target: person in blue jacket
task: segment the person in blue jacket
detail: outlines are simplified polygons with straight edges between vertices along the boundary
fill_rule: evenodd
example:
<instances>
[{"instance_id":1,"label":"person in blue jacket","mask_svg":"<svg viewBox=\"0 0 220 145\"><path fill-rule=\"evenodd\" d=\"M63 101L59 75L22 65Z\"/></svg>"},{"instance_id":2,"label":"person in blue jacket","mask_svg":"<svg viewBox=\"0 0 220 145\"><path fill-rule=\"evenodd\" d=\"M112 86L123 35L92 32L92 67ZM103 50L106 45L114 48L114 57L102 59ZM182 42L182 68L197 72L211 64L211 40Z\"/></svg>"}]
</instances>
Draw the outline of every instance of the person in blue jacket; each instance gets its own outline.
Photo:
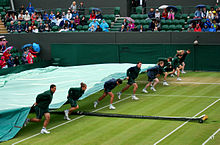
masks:
<instances>
[{"instance_id":1,"label":"person in blue jacket","mask_svg":"<svg viewBox=\"0 0 220 145\"><path fill-rule=\"evenodd\" d=\"M209 29L207 24L206 23L202 29L202 32L209 32Z\"/></svg>"},{"instance_id":2,"label":"person in blue jacket","mask_svg":"<svg viewBox=\"0 0 220 145\"><path fill-rule=\"evenodd\" d=\"M211 28L209 28L209 32L216 32L216 28L215 30L213 23L211 26Z\"/></svg>"},{"instance_id":3,"label":"person in blue jacket","mask_svg":"<svg viewBox=\"0 0 220 145\"><path fill-rule=\"evenodd\" d=\"M109 28L108 22L107 24L106 22L103 18L101 25L100 23L100 29L101 27L104 32L109 32L108 28Z\"/></svg>"},{"instance_id":4,"label":"person in blue jacket","mask_svg":"<svg viewBox=\"0 0 220 145\"><path fill-rule=\"evenodd\" d=\"M97 25L99 25L99 23L94 19L89 25L90 28L93 24L94 26L94 28L97 29Z\"/></svg>"},{"instance_id":5,"label":"person in blue jacket","mask_svg":"<svg viewBox=\"0 0 220 145\"><path fill-rule=\"evenodd\" d=\"M159 83L159 79L156 77L161 73L159 72L163 69L164 65L164 62L163 61L159 61L157 65L146 70L148 71L146 71L148 76L148 81L149 81L148 83L142 91L142 92L147 93L148 93L147 89L150 85L151 87L152 82L154 81L154 82L151 88L150 89L154 91L156 91L155 86Z\"/></svg>"},{"instance_id":6,"label":"person in blue jacket","mask_svg":"<svg viewBox=\"0 0 220 145\"><path fill-rule=\"evenodd\" d=\"M113 78L114 79L111 79L105 82L104 87L104 92L102 96L96 101L94 103L94 108L96 108L96 107L100 101L104 99L107 95L110 95L111 99L110 100L110 104L109 109L113 109L111 110L117 109L111 104L113 104L114 96L113 92L112 94L112 89L113 89L118 85L122 84L122 80L121 79L117 79L117 80Z\"/></svg>"},{"instance_id":7,"label":"person in blue jacket","mask_svg":"<svg viewBox=\"0 0 220 145\"><path fill-rule=\"evenodd\" d=\"M25 9L29 12L30 16L34 13L34 8L30 2L28 6L28 7Z\"/></svg>"}]
</instances>

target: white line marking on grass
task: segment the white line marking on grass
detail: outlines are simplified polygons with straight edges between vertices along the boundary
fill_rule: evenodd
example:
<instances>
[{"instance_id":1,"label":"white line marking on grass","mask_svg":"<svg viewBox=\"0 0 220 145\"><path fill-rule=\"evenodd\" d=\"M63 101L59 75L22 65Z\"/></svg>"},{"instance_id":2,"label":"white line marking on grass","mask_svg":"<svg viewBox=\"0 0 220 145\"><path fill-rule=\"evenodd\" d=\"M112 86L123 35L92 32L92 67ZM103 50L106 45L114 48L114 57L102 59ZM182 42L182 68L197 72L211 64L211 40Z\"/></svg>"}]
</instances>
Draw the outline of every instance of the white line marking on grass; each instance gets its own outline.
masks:
<instances>
[{"instance_id":1,"label":"white line marking on grass","mask_svg":"<svg viewBox=\"0 0 220 145\"><path fill-rule=\"evenodd\" d=\"M196 98L220 98L220 97L212 96L196 96L182 95L166 95L152 94L137 94L135 95L149 96L159 96L172 97L183 97Z\"/></svg>"},{"instance_id":2,"label":"white line marking on grass","mask_svg":"<svg viewBox=\"0 0 220 145\"><path fill-rule=\"evenodd\" d=\"M76 118L69 121L63 122L65 123L60 124L49 129L47 130L52 130L56 128L64 125L71 122L79 119L83 117L85 117L85 115L81 115L83 116L80 116ZM40 135L40 133L36 133L38 134L35 134L26 138L23 139L19 141L12 144L13 145L17 144L32 138L36 136ZM130 96L128 97L127 97L118 101L117 101L112 104L117 104L118 103L128 99L132 97ZM95 112L103 109L109 106L110 105L105 105L107 106L104 106L100 108L93 111L91 112Z\"/></svg>"},{"instance_id":3,"label":"white line marking on grass","mask_svg":"<svg viewBox=\"0 0 220 145\"><path fill-rule=\"evenodd\" d=\"M167 83L174 84L198 84L211 85L220 85L220 83L213 83L199 82L186 82L180 81L182 82L176 82L172 81ZM137 82L142 83L146 83L149 81L135 81ZM163 83L161 80L159 83Z\"/></svg>"},{"instance_id":4,"label":"white line marking on grass","mask_svg":"<svg viewBox=\"0 0 220 145\"><path fill-rule=\"evenodd\" d=\"M189 120L185 122L172 131L161 139L155 143L153 144L156 145L171 135L179 129L189 122ZM212 106L220 100L220 99L217 99L217 100L205 108L201 111L192 117L194 118L198 115L205 111L206 110L210 107Z\"/></svg>"},{"instance_id":5,"label":"white line marking on grass","mask_svg":"<svg viewBox=\"0 0 220 145\"><path fill-rule=\"evenodd\" d=\"M214 137L220 130L220 128L210 136L202 145L205 145L209 140L214 139Z\"/></svg>"}]
</instances>

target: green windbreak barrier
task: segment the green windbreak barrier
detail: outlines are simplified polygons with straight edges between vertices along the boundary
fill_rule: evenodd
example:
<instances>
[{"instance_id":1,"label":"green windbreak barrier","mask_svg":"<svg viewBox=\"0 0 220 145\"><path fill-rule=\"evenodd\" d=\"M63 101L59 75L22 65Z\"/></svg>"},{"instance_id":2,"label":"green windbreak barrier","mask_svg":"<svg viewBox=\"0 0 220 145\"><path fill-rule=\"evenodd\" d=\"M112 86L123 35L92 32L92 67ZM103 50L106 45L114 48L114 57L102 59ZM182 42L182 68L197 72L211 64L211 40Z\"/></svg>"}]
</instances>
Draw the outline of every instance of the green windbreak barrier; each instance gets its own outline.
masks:
<instances>
[{"instance_id":1,"label":"green windbreak barrier","mask_svg":"<svg viewBox=\"0 0 220 145\"><path fill-rule=\"evenodd\" d=\"M191 44L52 44L51 46L52 58L60 58L60 65L79 65L83 64L106 63L114 62L121 63L136 63L137 61L141 61L146 64L153 64L157 63L158 58L163 57L172 57L176 54L176 50L184 50L191 49L191 54L187 56L185 61L187 70L191 70L214 71L220 71L220 65L219 67L220 57L219 58L220 50L220 45L201 45L195 46Z\"/></svg>"},{"instance_id":2,"label":"green windbreak barrier","mask_svg":"<svg viewBox=\"0 0 220 145\"><path fill-rule=\"evenodd\" d=\"M0 122L1 120L0 127L0 142L13 138L16 134L21 128L28 114L31 107L35 101L37 94L44 92L44 91L49 90L49 86L52 84L56 85L57 89L54 95L50 108L59 108L66 102L67 98L67 94L70 87L80 87L80 83L83 82L87 84L87 89L84 95L79 99L83 99L94 93L103 89L104 82L112 78L126 78L126 70L130 67L136 65L129 63L110 63L108 64L99 64L78 66L64 67L58 67L52 66L44 68L39 68L21 72L0 76ZM148 68L153 66L156 64L142 64L142 71L144 71Z\"/></svg>"}]
</instances>

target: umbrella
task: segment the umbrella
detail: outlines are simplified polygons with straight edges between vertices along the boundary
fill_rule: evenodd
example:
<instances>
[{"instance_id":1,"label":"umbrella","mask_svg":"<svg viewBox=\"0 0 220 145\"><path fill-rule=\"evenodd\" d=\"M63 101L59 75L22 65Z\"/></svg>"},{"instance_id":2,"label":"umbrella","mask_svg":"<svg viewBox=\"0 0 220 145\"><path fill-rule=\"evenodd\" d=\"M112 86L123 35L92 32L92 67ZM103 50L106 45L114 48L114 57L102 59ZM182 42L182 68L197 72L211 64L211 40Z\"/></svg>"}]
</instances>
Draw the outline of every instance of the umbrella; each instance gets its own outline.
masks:
<instances>
[{"instance_id":1,"label":"umbrella","mask_svg":"<svg viewBox=\"0 0 220 145\"><path fill-rule=\"evenodd\" d=\"M167 5L162 5L158 8L161 9L165 9L169 6Z\"/></svg>"},{"instance_id":2,"label":"umbrella","mask_svg":"<svg viewBox=\"0 0 220 145\"><path fill-rule=\"evenodd\" d=\"M196 8L206 8L206 5L197 5Z\"/></svg>"},{"instance_id":3,"label":"umbrella","mask_svg":"<svg viewBox=\"0 0 220 145\"><path fill-rule=\"evenodd\" d=\"M102 10L98 8L94 8L92 10L96 11L100 11Z\"/></svg>"},{"instance_id":4,"label":"umbrella","mask_svg":"<svg viewBox=\"0 0 220 145\"><path fill-rule=\"evenodd\" d=\"M135 20L129 17L126 17L127 20L133 22L131 23L135 23Z\"/></svg>"},{"instance_id":5,"label":"umbrella","mask_svg":"<svg viewBox=\"0 0 220 145\"><path fill-rule=\"evenodd\" d=\"M2 52L5 53L7 51L12 49L14 47L12 46L11 46L7 48Z\"/></svg>"},{"instance_id":6,"label":"umbrella","mask_svg":"<svg viewBox=\"0 0 220 145\"><path fill-rule=\"evenodd\" d=\"M39 44L35 43L33 43L33 47L34 51L39 53L40 52L40 48Z\"/></svg>"},{"instance_id":7,"label":"umbrella","mask_svg":"<svg viewBox=\"0 0 220 145\"><path fill-rule=\"evenodd\" d=\"M194 18L196 19L191 19L190 22L191 23L195 21L198 21L203 19L201 18Z\"/></svg>"},{"instance_id":8,"label":"umbrella","mask_svg":"<svg viewBox=\"0 0 220 145\"><path fill-rule=\"evenodd\" d=\"M23 49L27 47L31 47L33 45L31 44L26 44L20 49Z\"/></svg>"},{"instance_id":9,"label":"umbrella","mask_svg":"<svg viewBox=\"0 0 220 145\"><path fill-rule=\"evenodd\" d=\"M169 12L171 9L176 12L177 11L177 7L173 6L169 6L166 8Z\"/></svg>"}]
</instances>

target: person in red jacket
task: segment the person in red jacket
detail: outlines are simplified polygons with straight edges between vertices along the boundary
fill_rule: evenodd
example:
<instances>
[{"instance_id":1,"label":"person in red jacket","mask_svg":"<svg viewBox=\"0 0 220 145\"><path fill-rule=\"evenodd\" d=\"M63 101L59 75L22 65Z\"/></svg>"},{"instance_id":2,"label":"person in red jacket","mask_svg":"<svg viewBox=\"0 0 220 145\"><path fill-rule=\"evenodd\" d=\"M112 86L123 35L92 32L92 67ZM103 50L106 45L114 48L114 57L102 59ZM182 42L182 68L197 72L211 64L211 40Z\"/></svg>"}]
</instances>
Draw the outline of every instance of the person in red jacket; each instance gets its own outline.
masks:
<instances>
[{"instance_id":1,"label":"person in red jacket","mask_svg":"<svg viewBox=\"0 0 220 145\"><path fill-rule=\"evenodd\" d=\"M10 50L8 50L4 52L3 55L5 58L5 60L8 60L11 55L10 52Z\"/></svg>"},{"instance_id":2,"label":"person in red jacket","mask_svg":"<svg viewBox=\"0 0 220 145\"><path fill-rule=\"evenodd\" d=\"M7 64L5 60L5 58L6 57L2 56L0 62L0 66L3 70L3 68L7 68Z\"/></svg>"},{"instance_id":3,"label":"person in red jacket","mask_svg":"<svg viewBox=\"0 0 220 145\"><path fill-rule=\"evenodd\" d=\"M198 23L194 29L194 32L201 32L201 28L199 24Z\"/></svg>"},{"instance_id":4,"label":"person in red jacket","mask_svg":"<svg viewBox=\"0 0 220 145\"><path fill-rule=\"evenodd\" d=\"M162 14L162 18L166 20L168 18L168 14L167 9L164 9L163 13Z\"/></svg>"}]
</instances>

